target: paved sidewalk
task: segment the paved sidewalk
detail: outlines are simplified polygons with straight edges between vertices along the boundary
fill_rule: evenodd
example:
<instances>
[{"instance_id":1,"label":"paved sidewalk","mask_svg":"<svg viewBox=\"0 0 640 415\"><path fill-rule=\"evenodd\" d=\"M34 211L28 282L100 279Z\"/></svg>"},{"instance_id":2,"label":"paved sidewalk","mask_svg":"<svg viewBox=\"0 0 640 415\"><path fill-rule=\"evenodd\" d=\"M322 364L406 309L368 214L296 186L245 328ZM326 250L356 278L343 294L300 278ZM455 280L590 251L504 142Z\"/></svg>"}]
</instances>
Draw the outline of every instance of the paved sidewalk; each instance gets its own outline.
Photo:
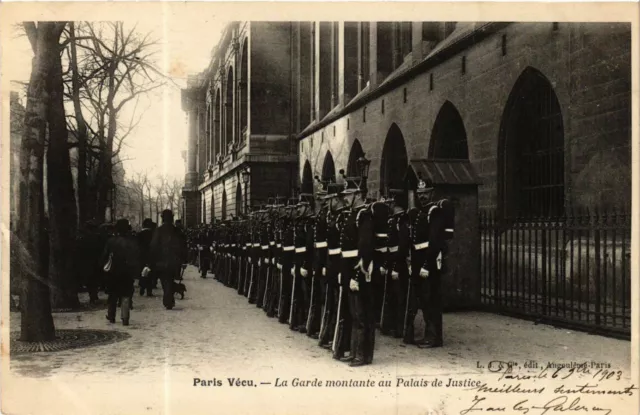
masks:
<instances>
[{"instance_id":1,"label":"paved sidewalk","mask_svg":"<svg viewBox=\"0 0 640 415\"><path fill-rule=\"evenodd\" d=\"M54 315L56 328L114 329L128 332L132 338L115 344L51 353L38 353L14 358L11 363L12 381L4 386L3 413L45 413L52 414L87 413L113 414L118 413L213 413L212 408L229 405L229 409L217 413L258 413L253 408L258 405L263 413L306 413L327 412L323 405L344 400L344 413L353 413L355 402L364 402L357 410L361 413L388 413L392 407L394 413L449 414L450 401L461 407L470 403L474 392L459 396L457 389L442 388L425 391L418 387L396 388L397 378L462 379L487 372L478 368L478 362L485 366L492 360L524 362L528 360L565 362L598 361L611 363L611 370L623 369L623 379L628 379L630 362L630 342L562 330L517 319L477 312L445 314L445 348L428 350L406 347L398 340L377 335L374 365L354 369L331 358L329 352L317 346L315 341L271 319L233 290L212 279L200 280L194 267L189 267L185 273L186 295L184 301L177 297L175 310L167 311L162 306L161 291L157 289L155 298L135 297L130 326L110 325L105 318L106 310L78 313L59 313ZM392 388L293 388L290 381L296 377L306 379L330 379L393 380ZM253 389L229 386L228 378L240 378L257 382ZM194 387L194 378L221 380L223 387ZM288 388L275 388L276 378L289 380ZM11 313L11 327L19 328L19 313ZM33 399L29 391L38 391L38 399ZM616 405L624 405L622 398L617 397ZM258 385L262 381L272 385Z\"/></svg>"}]
</instances>

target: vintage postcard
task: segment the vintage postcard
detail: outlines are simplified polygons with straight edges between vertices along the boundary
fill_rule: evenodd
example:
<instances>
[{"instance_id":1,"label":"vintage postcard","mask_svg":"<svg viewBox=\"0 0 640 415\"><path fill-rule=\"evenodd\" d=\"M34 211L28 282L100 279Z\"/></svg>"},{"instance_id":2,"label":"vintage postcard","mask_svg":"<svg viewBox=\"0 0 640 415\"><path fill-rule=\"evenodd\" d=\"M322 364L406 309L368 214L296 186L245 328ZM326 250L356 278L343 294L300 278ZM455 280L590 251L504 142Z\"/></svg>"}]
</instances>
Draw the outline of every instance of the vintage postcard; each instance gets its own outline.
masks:
<instances>
[{"instance_id":1,"label":"vintage postcard","mask_svg":"<svg viewBox=\"0 0 640 415\"><path fill-rule=\"evenodd\" d=\"M638 3L287 3L259 2L49 3L0 3L2 306L1 412L8 414L265 414L532 415L577 414L627 415L640 413L639 280Z\"/></svg>"}]
</instances>

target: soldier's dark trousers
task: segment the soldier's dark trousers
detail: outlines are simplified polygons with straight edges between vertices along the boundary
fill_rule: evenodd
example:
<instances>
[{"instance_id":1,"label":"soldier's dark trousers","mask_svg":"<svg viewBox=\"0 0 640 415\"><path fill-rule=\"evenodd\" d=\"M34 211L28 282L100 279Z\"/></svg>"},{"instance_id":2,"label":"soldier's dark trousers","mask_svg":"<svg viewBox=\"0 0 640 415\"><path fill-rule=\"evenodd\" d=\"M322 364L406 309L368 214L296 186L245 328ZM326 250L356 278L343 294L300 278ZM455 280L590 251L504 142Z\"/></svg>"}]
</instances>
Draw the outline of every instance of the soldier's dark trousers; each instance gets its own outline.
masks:
<instances>
[{"instance_id":1,"label":"soldier's dark trousers","mask_svg":"<svg viewBox=\"0 0 640 415\"><path fill-rule=\"evenodd\" d=\"M256 298L255 300L256 306L262 308L264 299L264 295L266 288L266 278L269 265L270 264L266 263L264 257L260 266L260 272L258 277L256 294Z\"/></svg>"},{"instance_id":2,"label":"soldier's dark trousers","mask_svg":"<svg viewBox=\"0 0 640 415\"><path fill-rule=\"evenodd\" d=\"M352 319L349 304L349 287L350 279L355 276L355 272L354 268L358 262L357 258L342 258L340 269L341 267L340 287L337 310L336 327L333 341L334 343L333 357L337 359L343 357L345 353L351 349Z\"/></svg>"},{"instance_id":3,"label":"soldier's dark trousers","mask_svg":"<svg viewBox=\"0 0 640 415\"><path fill-rule=\"evenodd\" d=\"M300 273L299 265L293 268L294 274L292 281L294 282L292 288L290 318L289 325L291 329L303 332L306 332L306 311L309 309L306 301L307 296L305 278Z\"/></svg>"},{"instance_id":4,"label":"soldier's dark trousers","mask_svg":"<svg viewBox=\"0 0 640 415\"><path fill-rule=\"evenodd\" d=\"M272 264L271 268L270 283L271 287L268 294L267 307L266 311L268 317L273 317L278 315L279 300L280 292L280 283L281 285L280 271L276 266Z\"/></svg>"},{"instance_id":5,"label":"soldier's dark trousers","mask_svg":"<svg viewBox=\"0 0 640 415\"><path fill-rule=\"evenodd\" d=\"M339 287L337 277L340 270L340 263L341 259L339 254L333 255L327 257L326 272L323 282L323 304L321 328L319 339L319 346L327 346L332 344L333 339L335 332L335 328L337 317L337 311L339 295Z\"/></svg>"},{"instance_id":6,"label":"soldier's dark trousers","mask_svg":"<svg viewBox=\"0 0 640 415\"><path fill-rule=\"evenodd\" d=\"M350 311L352 318L351 355L357 360L367 363L371 363L373 359L373 355L375 344L375 324L374 299L373 294L374 286L372 282L360 282L358 291L349 291L349 299Z\"/></svg>"},{"instance_id":7,"label":"soldier's dark trousers","mask_svg":"<svg viewBox=\"0 0 640 415\"><path fill-rule=\"evenodd\" d=\"M374 254L373 262L374 262L372 277L372 291L375 323L379 324L381 319L382 307L384 300L385 278L381 273L380 267L384 265L385 253L377 251Z\"/></svg>"},{"instance_id":8,"label":"soldier's dark trousers","mask_svg":"<svg viewBox=\"0 0 640 415\"><path fill-rule=\"evenodd\" d=\"M291 296L293 279L291 274L292 264L289 256L289 259L283 259L282 269L280 273L280 290L278 304L278 319L280 323L287 323L289 318L291 302Z\"/></svg>"},{"instance_id":9,"label":"soldier's dark trousers","mask_svg":"<svg viewBox=\"0 0 640 415\"><path fill-rule=\"evenodd\" d=\"M442 310L441 275L439 271L432 271L424 284L425 288L422 293L423 313L425 313L425 340L435 345L442 345L443 341L442 326L443 317Z\"/></svg>"},{"instance_id":10,"label":"soldier's dark trousers","mask_svg":"<svg viewBox=\"0 0 640 415\"><path fill-rule=\"evenodd\" d=\"M323 292L323 282L326 278L322 276L321 271L316 268L313 272L313 275L308 275L305 281L308 285L307 288L309 295L307 317L306 323L307 335L314 338L319 334L322 315L322 308L324 299Z\"/></svg>"},{"instance_id":11,"label":"soldier's dark trousers","mask_svg":"<svg viewBox=\"0 0 640 415\"><path fill-rule=\"evenodd\" d=\"M384 312L381 330L384 334L392 334L398 338L403 336L407 311L407 305L409 282L408 268L404 267L398 267L399 274L396 280L392 279L390 271L388 274L386 302L385 301ZM412 315L415 317L415 313Z\"/></svg>"},{"instance_id":12,"label":"soldier's dark trousers","mask_svg":"<svg viewBox=\"0 0 640 415\"><path fill-rule=\"evenodd\" d=\"M260 272L260 259L255 258L252 259L252 263L249 276L249 283L247 291L248 291L247 297L249 303L254 303L257 295L257 290L258 286L257 282L258 280L258 276Z\"/></svg>"}]
</instances>

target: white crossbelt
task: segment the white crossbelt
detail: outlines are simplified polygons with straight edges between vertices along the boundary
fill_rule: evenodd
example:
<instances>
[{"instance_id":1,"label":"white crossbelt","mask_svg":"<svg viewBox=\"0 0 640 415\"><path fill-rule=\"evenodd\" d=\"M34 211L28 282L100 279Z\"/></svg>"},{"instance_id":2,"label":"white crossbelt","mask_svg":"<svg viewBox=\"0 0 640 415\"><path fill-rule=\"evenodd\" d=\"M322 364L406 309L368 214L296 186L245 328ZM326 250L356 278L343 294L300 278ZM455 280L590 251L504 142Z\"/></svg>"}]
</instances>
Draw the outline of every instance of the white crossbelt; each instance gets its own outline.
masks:
<instances>
[{"instance_id":1,"label":"white crossbelt","mask_svg":"<svg viewBox=\"0 0 640 415\"><path fill-rule=\"evenodd\" d=\"M253 245L251 243L247 243L245 244L247 247L251 247Z\"/></svg>"},{"instance_id":2,"label":"white crossbelt","mask_svg":"<svg viewBox=\"0 0 640 415\"><path fill-rule=\"evenodd\" d=\"M302 253L306 252L306 247L298 247L300 248L295 248L295 252L298 253Z\"/></svg>"},{"instance_id":3,"label":"white crossbelt","mask_svg":"<svg viewBox=\"0 0 640 415\"><path fill-rule=\"evenodd\" d=\"M376 233L375 235L376 237L380 237L383 238L388 237L388 234L384 233Z\"/></svg>"},{"instance_id":4,"label":"white crossbelt","mask_svg":"<svg viewBox=\"0 0 640 415\"><path fill-rule=\"evenodd\" d=\"M341 248L336 248L332 249L329 249L328 252L329 255L333 255L340 254L341 252Z\"/></svg>"},{"instance_id":5,"label":"white crossbelt","mask_svg":"<svg viewBox=\"0 0 640 415\"><path fill-rule=\"evenodd\" d=\"M264 250L268 249L269 247L269 245L263 245L260 247Z\"/></svg>"},{"instance_id":6,"label":"white crossbelt","mask_svg":"<svg viewBox=\"0 0 640 415\"><path fill-rule=\"evenodd\" d=\"M272 246L276 245L275 244L275 241L270 241L269 245Z\"/></svg>"},{"instance_id":7,"label":"white crossbelt","mask_svg":"<svg viewBox=\"0 0 640 415\"><path fill-rule=\"evenodd\" d=\"M283 247L283 251L291 251L295 249L295 246L285 246L287 247Z\"/></svg>"},{"instance_id":8,"label":"white crossbelt","mask_svg":"<svg viewBox=\"0 0 640 415\"><path fill-rule=\"evenodd\" d=\"M376 248L375 251L380 252L386 252L388 248L387 247L383 247L381 248Z\"/></svg>"},{"instance_id":9,"label":"white crossbelt","mask_svg":"<svg viewBox=\"0 0 640 415\"><path fill-rule=\"evenodd\" d=\"M358 250L356 249L357 250L342 251L342 257L345 258L349 258L356 257L358 254Z\"/></svg>"},{"instance_id":10,"label":"white crossbelt","mask_svg":"<svg viewBox=\"0 0 640 415\"><path fill-rule=\"evenodd\" d=\"M327 247L327 242L325 241L321 242L316 242L314 246L316 247L314 248L323 248Z\"/></svg>"},{"instance_id":11,"label":"white crossbelt","mask_svg":"<svg viewBox=\"0 0 640 415\"><path fill-rule=\"evenodd\" d=\"M446 227L445 232L454 232L454 229L452 228L447 228Z\"/></svg>"},{"instance_id":12,"label":"white crossbelt","mask_svg":"<svg viewBox=\"0 0 640 415\"><path fill-rule=\"evenodd\" d=\"M397 252L398 250L398 246L393 246L388 248L389 252Z\"/></svg>"},{"instance_id":13,"label":"white crossbelt","mask_svg":"<svg viewBox=\"0 0 640 415\"><path fill-rule=\"evenodd\" d=\"M254 242L253 247L260 247L260 244L259 243L255 243Z\"/></svg>"},{"instance_id":14,"label":"white crossbelt","mask_svg":"<svg viewBox=\"0 0 640 415\"><path fill-rule=\"evenodd\" d=\"M429 245L429 241L417 244L414 244L414 249L417 250L421 250L427 248Z\"/></svg>"},{"instance_id":15,"label":"white crossbelt","mask_svg":"<svg viewBox=\"0 0 640 415\"><path fill-rule=\"evenodd\" d=\"M277 248L281 248L282 246L279 242L276 246Z\"/></svg>"}]
</instances>

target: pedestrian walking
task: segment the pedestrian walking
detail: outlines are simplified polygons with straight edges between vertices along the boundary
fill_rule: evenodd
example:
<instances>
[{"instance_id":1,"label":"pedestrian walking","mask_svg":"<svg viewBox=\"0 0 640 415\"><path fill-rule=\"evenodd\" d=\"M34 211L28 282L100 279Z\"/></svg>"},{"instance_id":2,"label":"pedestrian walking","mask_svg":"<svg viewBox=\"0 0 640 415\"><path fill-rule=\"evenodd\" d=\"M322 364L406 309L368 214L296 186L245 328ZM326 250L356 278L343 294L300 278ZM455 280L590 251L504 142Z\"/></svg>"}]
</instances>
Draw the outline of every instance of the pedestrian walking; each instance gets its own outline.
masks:
<instances>
[{"instance_id":1,"label":"pedestrian walking","mask_svg":"<svg viewBox=\"0 0 640 415\"><path fill-rule=\"evenodd\" d=\"M143 267L149 268L151 264L149 250L153 233L153 222L149 217L143 220L143 229L138 233L137 238L140 252L141 260ZM140 295L142 296L146 294L148 297L152 297L153 283L153 273L149 271L145 276L140 275Z\"/></svg>"},{"instance_id":2,"label":"pedestrian walking","mask_svg":"<svg viewBox=\"0 0 640 415\"><path fill-rule=\"evenodd\" d=\"M116 222L115 229L115 235L108 239L102 257L102 261L106 275L106 285L108 296L108 310L106 318L112 323L115 323L116 309L119 301L121 305L121 318L124 325L128 325L130 316L131 299L134 289L133 284L136 277L140 275L141 269L140 255L137 242L130 235L130 226L128 220L121 219Z\"/></svg>"},{"instance_id":3,"label":"pedestrian walking","mask_svg":"<svg viewBox=\"0 0 640 415\"><path fill-rule=\"evenodd\" d=\"M170 310L174 307L175 303L173 288L173 281L180 278L181 270L186 267L187 257L187 246L185 237L183 232L175 227L173 221L173 214L171 210L164 210L161 215L163 224L155 230L150 246L150 255L152 264L151 268L151 272L155 272L161 282L163 290L163 304L166 309Z\"/></svg>"}]
</instances>

